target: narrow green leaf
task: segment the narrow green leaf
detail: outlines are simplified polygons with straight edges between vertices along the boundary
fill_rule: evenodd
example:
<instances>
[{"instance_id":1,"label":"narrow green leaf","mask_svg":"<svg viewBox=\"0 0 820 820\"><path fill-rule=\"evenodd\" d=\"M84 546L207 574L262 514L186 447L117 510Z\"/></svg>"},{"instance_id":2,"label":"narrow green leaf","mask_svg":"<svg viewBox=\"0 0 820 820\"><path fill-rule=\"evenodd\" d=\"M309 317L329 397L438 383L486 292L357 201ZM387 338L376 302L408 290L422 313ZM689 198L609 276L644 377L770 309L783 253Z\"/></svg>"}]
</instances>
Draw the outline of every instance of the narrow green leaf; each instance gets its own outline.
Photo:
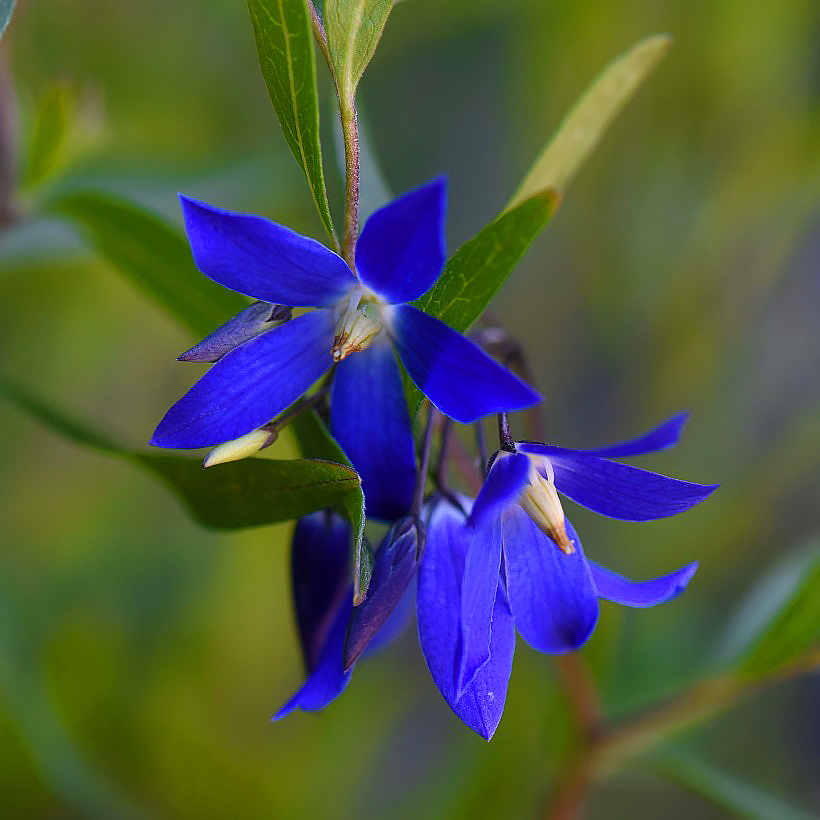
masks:
<instances>
[{"instance_id":1,"label":"narrow green leaf","mask_svg":"<svg viewBox=\"0 0 820 820\"><path fill-rule=\"evenodd\" d=\"M181 233L163 219L144 208L104 195L93 193L71 193L52 199L45 205L49 210L73 223L99 253L155 301L183 323L198 336L206 335L249 304L246 298L213 282L199 272L194 265L189 246Z\"/></svg>"},{"instance_id":2,"label":"narrow green leaf","mask_svg":"<svg viewBox=\"0 0 820 820\"><path fill-rule=\"evenodd\" d=\"M507 205L507 209L513 208L540 191L549 189L563 192L567 183L585 161L602 137L606 129L671 46L671 39L664 35L655 35L642 40L625 53L612 61L589 87L566 116Z\"/></svg>"},{"instance_id":3,"label":"narrow green leaf","mask_svg":"<svg viewBox=\"0 0 820 820\"><path fill-rule=\"evenodd\" d=\"M15 5L15 0L0 0L0 37L3 35L10 21Z\"/></svg>"},{"instance_id":4,"label":"narrow green leaf","mask_svg":"<svg viewBox=\"0 0 820 820\"><path fill-rule=\"evenodd\" d=\"M771 623L780 616L804 581L820 553L820 544L810 543L807 547L793 551L780 560L746 593L730 615L715 645L713 655L718 665L723 666L730 664L747 655Z\"/></svg>"},{"instance_id":5,"label":"narrow green leaf","mask_svg":"<svg viewBox=\"0 0 820 820\"><path fill-rule=\"evenodd\" d=\"M375 51L393 5L393 0L326 0L324 14L328 44L340 98L345 101L352 101L358 84Z\"/></svg>"},{"instance_id":6,"label":"narrow green leaf","mask_svg":"<svg viewBox=\"0 0 820 820\"><path fill-rule=\"evenodd\" d=\"M329 506L349 504L348 497L361 497L360 478L349 465L316 460L280 461L265 459L251 459L223 464L204 470L198 459L129 450L96 431L92 426L76 420L70 415L8 379L0 377L0 393L55 432L77 444L126 459L152 472L168 485L197 522L206 527L218 529L238 529L290 520Z\"/></svg>"},{"instance_id":7,"label":"narrow green leaf","mask_svg":"<svg viewBox=\"0 0 820 820\"><path fill-rule=\"evenodd\" d=\"M22 187L31 189L48 177L60 164L61 156L74 107L70 89L64 84L56 84L45 92L39 104L30 140L27 148L25 165L22 175Z\"/></svg>"},{"instance_id":8,"label":"narrow green leaf","mask_svg":"<svg viewBox=\"0 0 820 820\"><path fill-rule=\"evenodd\" d=\"M783 668L803 658L813 658L814 665L820 666L820 546L814 545L812 558L799 579L791 594L757 637L739 657L738 669L741 673L756 679L773 675Z\"/></svg>"},{"instance_id":9,"label":"narrow green leaf","mask_svg":"<svg viewBox=\"0 0 820 820\"><path fill-rule=\"evenodd\" d=\"M256 40L259 62L271 100L290 148L306 176L315 203L326 232L335 246L336 240L325 185L319 131L319 111L312 28L306 0L248 0L248 6Z\"/></svg>"},{"instance_id":10,"label":"narrow green leaf","mask_svg":"<svg viewBox=\"0 0 820 820\"><path fill-rule=\"evenodd\" d=\"M742 781L694 757L677 752L667 752L651 763L651 768L674 782L739 817L751 820L810 820L811 815L786 803L780 798L764 791L753 785Z\"/></svg>"},{"instance_id":11,"label":"narrow green leaf","mask_svg":"<svg viewBox=\"0 0 820 820\"><path fill-rule=\"evenodd\" d=\"M366 516L364 495L360 486L355 490L347 494L337 506L351 524L352 550L354 557L354 604L359 605L364 599L372 572L372 554L364 536ZM297 417L290 426L301 454L306 458L324 459L346 465L353 469L347 456L329 432L318 414L312 410Z\"/></svg>"},{"instance_id":12,"label":"narrow green leaf","mask_svg":"<svg viewBox=\"0 0 820 820\"><path fill-rule=\"evenodd\" d=\"M460 248L449 261L434 287L418 300L417 306L460 332L465 332L481 314L556 209L558 199L552 192L540 192L521 204L503 214Z\"/></svg>"}]
</instances>

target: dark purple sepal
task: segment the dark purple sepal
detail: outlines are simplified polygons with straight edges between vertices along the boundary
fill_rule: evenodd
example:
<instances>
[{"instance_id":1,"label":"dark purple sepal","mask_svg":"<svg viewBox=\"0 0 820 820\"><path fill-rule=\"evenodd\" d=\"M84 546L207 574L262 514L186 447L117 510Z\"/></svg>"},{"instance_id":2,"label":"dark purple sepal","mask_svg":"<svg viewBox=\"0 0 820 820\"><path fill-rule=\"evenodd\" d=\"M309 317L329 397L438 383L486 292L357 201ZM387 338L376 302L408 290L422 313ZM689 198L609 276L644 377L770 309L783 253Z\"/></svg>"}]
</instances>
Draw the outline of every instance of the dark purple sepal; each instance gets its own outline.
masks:
<instances>
[{"instance_id":1,"label":"dark purple sepal","mask_svg":"<svg viewBox=\"0 0 820 820\"><path fill-rule=\"evenodd\" d=\"M403 518L393 526L376 553L372 577L365 600L353 609L347 634L344 653L344 669L349 671L399 603L418 568L421 540L418 522L412 518Z\"/></svg>"},{"instance_id":2,"label":"dark purple sepal","mask_svg":"<svg viewBox=\"0 0 820 820\"><path fill-rule=\"evenodd\" d=\"M243 343L291 318L292 308L263 302L256 302L235 316L196 345L177 357L178 361L189 362L214 362Z\"/></svg>"},{"instance_id":3,"label":"dark purple sepal","mask_svg":"<svg viewBox=\"0 0 820 820\"><path fill-rule=\"evenodd\" d=\"M329 511L319 511L299 519L294 530L291 546L291 576L294 608L299 636L306 668L309 674L314 670L338 606L349 584L348 573L350 546L350 526L344 518Z\"/></svg>"}]
</instances>

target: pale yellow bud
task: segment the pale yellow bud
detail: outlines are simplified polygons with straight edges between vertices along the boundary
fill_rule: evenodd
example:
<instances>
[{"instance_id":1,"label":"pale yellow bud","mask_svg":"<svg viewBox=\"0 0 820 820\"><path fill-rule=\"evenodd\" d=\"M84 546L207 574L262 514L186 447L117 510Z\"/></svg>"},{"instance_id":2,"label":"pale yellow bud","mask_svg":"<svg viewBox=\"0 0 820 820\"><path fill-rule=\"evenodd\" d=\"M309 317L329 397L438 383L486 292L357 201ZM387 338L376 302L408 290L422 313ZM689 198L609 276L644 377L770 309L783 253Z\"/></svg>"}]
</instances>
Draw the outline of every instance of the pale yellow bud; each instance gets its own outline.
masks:
<instances>
[{"instance_id":1,"label":"pale yellow bud","mask_svg":"<svg viewBox=\"0 0 820 820\"><path fill-rule=\"evenodd\" d=\"M203 467L208 468L223 463L240 460L254 455L274 442L278 435L276 431L263 428L251 432L234 440L227 441L215 447L203 461Z\"/></svg>"},{"instance_id":2,"label":"pale yellow bud","mask_svg":"<svg viewBox=\"0 0 820 820\"><path fill-rule=\"evenodd\" d=\"M572 554L575 549L566 532L565 517L560 500L552 479L552 471L547 458L529 455L530 463L528 481L519 500L520 505L544 533L551 538L565 554ZM547 476L542 475L539 466L545 469Z\"/></svg>"}]
</instances>

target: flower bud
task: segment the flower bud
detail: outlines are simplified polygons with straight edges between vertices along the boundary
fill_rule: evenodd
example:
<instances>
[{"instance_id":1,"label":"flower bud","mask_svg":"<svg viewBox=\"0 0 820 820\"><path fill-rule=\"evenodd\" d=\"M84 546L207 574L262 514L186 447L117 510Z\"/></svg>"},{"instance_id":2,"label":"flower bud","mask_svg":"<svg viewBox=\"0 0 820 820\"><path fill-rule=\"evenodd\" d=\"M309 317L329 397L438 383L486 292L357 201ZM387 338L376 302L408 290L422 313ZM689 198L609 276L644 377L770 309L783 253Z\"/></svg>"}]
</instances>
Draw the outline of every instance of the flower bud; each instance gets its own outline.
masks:
<instances>
[{"instance_id":1,"label":"flower bud","mask_svg":"<svg viewBox=\"0 0 820 820\"><path fill-rule=\"evenodd\" d=\"M278 435L277 431L264 428L260 428L234 440L227 441L215 447L206 457L203 462L203 467L207 468L223 463L240 460L254 455L274 442Z\"/></svg>"},{"instance_id":2,"label":"flower bud","mask_svg":"<svg viewBox=\"0 0 820 820\"><path fill-rule=\"evenodd\" d=\"M548 459L529 455L530 463L528 481L518 502L539 528L566 554L572 554L575 550L574 545L566 534L565 517L559 497L553 482L552 468ZM541 469L546 472L546 476L542 474Z\"/></svg>"}]
</instances>

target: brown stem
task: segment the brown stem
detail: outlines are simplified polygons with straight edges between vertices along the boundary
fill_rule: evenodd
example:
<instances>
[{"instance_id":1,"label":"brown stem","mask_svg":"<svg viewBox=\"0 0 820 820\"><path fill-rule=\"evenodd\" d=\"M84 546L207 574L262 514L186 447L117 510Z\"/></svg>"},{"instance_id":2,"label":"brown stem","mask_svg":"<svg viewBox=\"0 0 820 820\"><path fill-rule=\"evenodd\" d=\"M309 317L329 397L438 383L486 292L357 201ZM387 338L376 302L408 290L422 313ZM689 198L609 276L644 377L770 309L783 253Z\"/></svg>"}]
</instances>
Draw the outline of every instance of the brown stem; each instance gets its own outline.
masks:
<instances>
[{"instance_id":1,"label":"brown stem","mask_svg":"<svg viewBox=\"0 0 820 820\"><path fill-rule=\"evenodd\" d=\"M355 245L358 234L359 206L359 143L357 114L354 101L340 99L340 113L345 152L345 207L344 228L342 244L342 255L351 269L355 271Z\"/></svg>"}]
</instances>

